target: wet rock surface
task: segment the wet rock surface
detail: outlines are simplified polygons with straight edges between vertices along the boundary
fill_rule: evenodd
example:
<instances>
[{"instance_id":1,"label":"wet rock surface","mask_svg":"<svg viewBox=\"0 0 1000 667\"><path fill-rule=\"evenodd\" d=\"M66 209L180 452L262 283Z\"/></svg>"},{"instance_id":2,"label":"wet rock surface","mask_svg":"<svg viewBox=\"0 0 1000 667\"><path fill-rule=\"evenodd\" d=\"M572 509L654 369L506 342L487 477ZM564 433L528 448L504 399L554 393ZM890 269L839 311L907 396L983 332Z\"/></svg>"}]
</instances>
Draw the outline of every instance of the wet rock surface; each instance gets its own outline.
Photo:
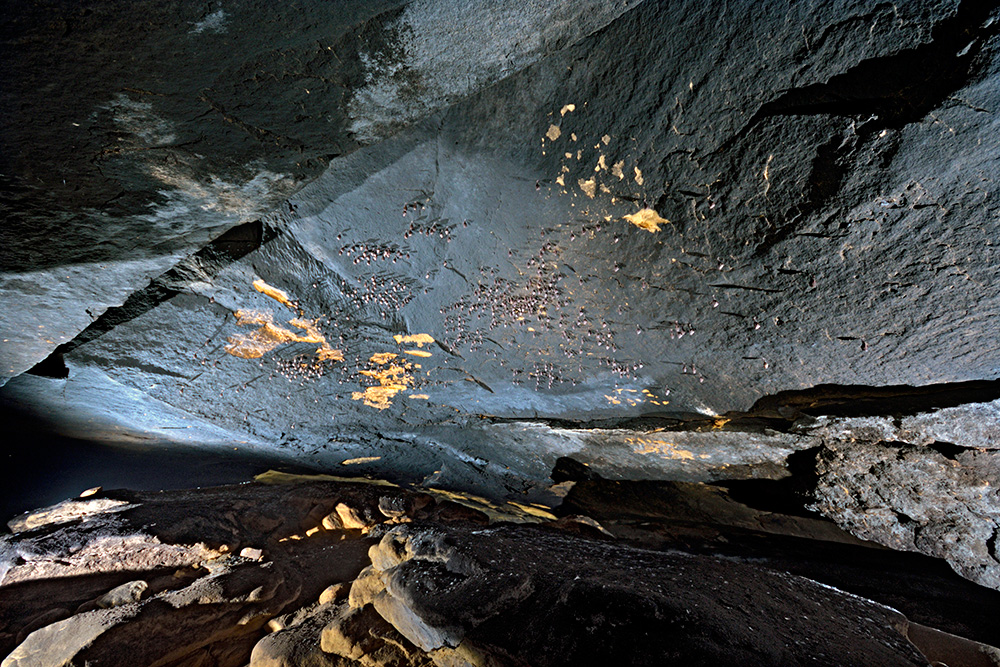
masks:
<instances>
[{"instance_id":1,"label":"wet rock surface","mask_svg":"<svg viewBox=\"0 0 1000 667\"><path fill-rule=\"evenodd\" d=\"M382 482L353 482L271 473L250 484L162 493L107 491L97 500L127 500L127 505L75 500L13 520L2 542L6 574L0 582L0 650L9 666L73 664L311 666L571 664L624 660L633 665L681 661L694 664L929 664L924 650L951 664L998 664L1000 653L979 641L1000 603L1000 595L910 557L860 543L828 522L762 513L731 499L723 490L698 484L659 484L639 490L599 479L575 482L556 522L526 513L515 505L491 506L498 520L472 519L489 501L453 495L471 515L447 511L450 502ZM864 587L877 568L860 565L866 551L896 572L895 609L812 580L812 575L843 576L847 589ZM44 564L68 560L101 540L131 538L136 548L107 556L114 568L92 559L55 571ZM378 517L362 529L337 525L345 507L355 515ZM164 563L159 552L166 546L186 555L184 563ZM392 517L374 514L383 505L404 508ZM941 613L941 605L965 604L957 613ZM800 567L798 574L787 571L781 558Z\"/></svg>"}]
</instances>

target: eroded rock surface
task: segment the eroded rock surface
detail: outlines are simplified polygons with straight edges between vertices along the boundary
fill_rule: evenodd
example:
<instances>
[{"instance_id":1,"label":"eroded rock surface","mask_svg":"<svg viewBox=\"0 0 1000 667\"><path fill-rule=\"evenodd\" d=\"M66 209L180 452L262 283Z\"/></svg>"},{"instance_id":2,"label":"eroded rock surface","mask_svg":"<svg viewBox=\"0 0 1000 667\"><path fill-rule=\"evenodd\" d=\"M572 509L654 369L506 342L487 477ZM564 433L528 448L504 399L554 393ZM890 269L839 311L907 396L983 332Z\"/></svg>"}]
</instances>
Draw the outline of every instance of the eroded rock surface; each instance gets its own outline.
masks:
<instances>
[{"instance_id":1,"label":"eroded rock surface","mask_svg":"<svg viewBox=\"0 0 1000 667\"><path fill-rule=\"evenodd\" d=\"M869 443L852 442L829 445L819 459L817 495L817 508L853 534L895 549L913 550L946 559L959 573L982 585L1000 590L1000 552L996 551L1000 529L1000 457L997 452L973 449L942 452L932 447L883 442Z\"/></svg>"},{"instance_id":2,"label":"eroded rock surface","mask_svg":"<svg viewBox=\"0 0 1000 667\"><path fill-rule=\"evenodd\" d=\"M452 493L437 496L382 483L350 482L273 473L246 485L160 493L96 492L87 511L68 512L74 501L37 513L30 529L23 516L2 539L8 572L0 584L0 649L5 667L98 664L287 667L573 664L619 660L634 664L735 664L926 665L925 649L940 659L972 655L993 661L996 650L979 643L992 610L1000 610L1000 595L889 551L879 552L841 532L829 521L763 513L734 501L725 491L696 484L647 483L641 488L597 478L559 483L571 486L561 520L543 519L516 506L492 507L494 521L474 507L491 503ZM893 600L902 612L784 570L792 554L805 575L843 576L849 590L879 576L878 559L897 576ZM73 571L47 566L87 551L111 536L133 540L133 549L115 554L115 569L96 561L76 561ZM157 560L163 546L188 556L183 565ZM343 525L345 511L372 519L357 527Z\"/></svg>"},{"instance_id":3,"label":"eroded rock surface","mask_svg":"<svg viewBox=\"0 0 1000 667\"><path fill-rule=\"evenodd\" d=\"M94 412L111 423L106 431L251 442L329 467L360 459L363 472L472 487L486 475L505 491L539 484L558 456L581 451L580 424L674 414L743 412L763 396L824 383L867 386L994 380L996 324L999 294L989 268L995 264L997 32L996 7L980 0L924 1L875 8L847 0L822 6L640 2L543 7L483 2L317 3L306 1L278 9L247 1L205 13L104 5L58 21L42 6L10 13L3 39L17 66L8 93L22 102L3 129L13 181L6 186L15 225L5 229L5 375L16 375L53 351L34 376L11 379L4 395L46 411L81 413L65 427L78 432ZM721 479L711 459L684 460L639 447L611 464L627 476ZM747 476L775 476L794 445L769 438L753 463L737 443L719 443L707 454ZM508 445L513 437L481 416L532 424L537 418L559 420L569 429L527 444L542 460ZM250 320L291 332L257 357L234 356L232 341L253 335ZM141 49L107 39L139 11L148 32ZM58 95L32 89L32 67L67 83ZM119 90L107 90L91 73L108 60ZM913 423L919 437L951 438L948 428ZM294 322L313 327L331 348L306 343ZM60 196L64 175L81 190L73 197ZM288 176L282 188L262 172Z\"/></svg>"}]
</instances>

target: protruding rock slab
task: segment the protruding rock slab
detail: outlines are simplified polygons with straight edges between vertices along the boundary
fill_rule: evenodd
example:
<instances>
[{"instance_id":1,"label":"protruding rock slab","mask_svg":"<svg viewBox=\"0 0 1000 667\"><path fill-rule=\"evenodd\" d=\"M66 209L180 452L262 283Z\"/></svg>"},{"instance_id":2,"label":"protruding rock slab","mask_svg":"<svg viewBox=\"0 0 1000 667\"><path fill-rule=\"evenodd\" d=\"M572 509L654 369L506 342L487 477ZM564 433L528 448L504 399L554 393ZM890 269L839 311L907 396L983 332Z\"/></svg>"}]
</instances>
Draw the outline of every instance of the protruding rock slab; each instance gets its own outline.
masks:
<instances>
[{"instance_id":1,"label":"protruding rock slab","mask_svg":"<svg viewBox=\"0 0 1000 667\"><path fill-rule=\"evenodd\" d=\"M958 573L984 586L1000 590L1000 554L997 544L1000 533L1000 452L982 449L938 448L900 443L849 441L830 441L818 461L817 509L853 534L895 549L917 551L947 560Z\"/></svg>"},{"instance_id":2,"label":"protruding rock slab","mask_svg":"<svg viewBox=\"0 0 1000 667\"><path fill-rule=\"evenodd\" d=\"M627 655L629 664L734 664L927 665L926 661L904 636L906 620L896 611L804 579L729 560L674 553L651 552L524 527L500 526L483 529L410 525L392 529L371 551L373 564L352 588L351 605L370 604L406 638L443 661L446 654L459 662L472 651L498 660L537 665L610 664Z\"/></svg>"}]
</instances>

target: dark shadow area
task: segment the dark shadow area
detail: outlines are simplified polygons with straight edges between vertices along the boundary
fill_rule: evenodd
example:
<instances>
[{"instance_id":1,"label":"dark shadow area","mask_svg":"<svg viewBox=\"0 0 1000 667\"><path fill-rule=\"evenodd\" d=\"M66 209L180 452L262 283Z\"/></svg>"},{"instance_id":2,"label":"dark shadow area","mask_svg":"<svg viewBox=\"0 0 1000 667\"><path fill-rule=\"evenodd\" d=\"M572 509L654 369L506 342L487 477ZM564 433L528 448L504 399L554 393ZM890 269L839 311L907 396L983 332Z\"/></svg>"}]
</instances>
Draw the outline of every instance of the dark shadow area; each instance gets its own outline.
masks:
<instances>
[{"instance_id":1,"label":"dark shadow area","mask_svg":"<svg viewBox=\"0 0 1000 667\"><path fill-rule=\"evenodd\" d=\"M825 384L804 390L785 391L760 398L750 410L749 414L765 418L780 418L793 419L798 413L813 416L857 417L880 415L904 416L937 409L953 407L968 403L990 402L1000 398L1000 380L980 380L975 381L933 384L924 386L894 385L879 387L860 385L841 385Z\"/></svg>"},{"instance_id":2,"label":"dark shadow area","mask_svg":"<svg viewBox=\"0 0 1000 667\"><path fill-rule=\"evenodd\" d=\"M146 490L178 489L243 482L268 469L299 471L304 469L290 466L282 459L243 452L234 447L231 452L166 443L152 443L139 446L115 446L59 435L43 418L13 408L0 401L0 421L4 426L3 446L0 450L3 480L0 486L0 521L5 522L17 514L76 497L84 490L97 486Z\"/></svg>"},{"instance_id":3,"label":"dark shadow area","mask_svg":"<svg viewBox=\"0 0 1000 667\"><path fill-rule=\"evenodd\" d=\"M228 230L197 252L181 261L173 268L152 280L148 286L131 294L121 306L110 308L73 339L59 346L52 354L28 372L46 377L66 377L66 374L56 375L49 374L60 365L65 354L123 324L148 312L162 303L181 293L180 288L190 277L203 280L212 278L227 265L256 250L278 235L277 231L258 220L238 225Z\"/></svg>"},{"instance_id":4,"label":"dark shadow area","mask_svg":"<svg viewBox=\"0 0 1000 667\"><path fill-rule=\"evenodd\" d=\"M64 355L60 351L55 351L30 369L26 373L37 376L54 379L66 379L69 375L69 370L65 363Z\"/></svg>"},{"instance_id":5,"label":"dark shadow area","mask_svg":"<svg viewBox=\"0 0 1000 667\"><path fill-rule=\"evenodd\" d=\"M816 470L818 448L793 452L787 459L787 468L790 475L778 480L760 479L730 480L717 482L713 485L726 489L732 499L754 509L786 515L819 518L820 514L808 510L807 506L814 500L814 492L818 476Z\"/></svg>"},{"instance_id":6,"label":"dark shadow area","mask_svg":"<svg viewBox=\"0 0 1000 667\"><path fill-rule=\"evenodd\" d=\"M996 10L996 3L988 0L965 0L954 15L936 26L929 43L888 56L866 60L825 82L788 90L775 100L762 106L749 122L745 132L767 117L785 115L808 115L875 116L871 125L874 129L897 128L918 121L943 103L948 96L974 78L976 58L984 43L1000 29L1000 24L987 22L991 13Z\"/></svg>"},{"instance_id":7,"label":"dark shadow area","mask_svg":"<svg viewBox=\"0 0 1000 667\"><path fill-rule=\"evenodd\" d=\"M735 494L716 490L723 486L646 480L609 481L589 474L574 461L561 461L552 476L578 480L555 513L561 516L583 515L594 519L619 540L644 548L720 556L806 577L897 609L913 621L985 643L996 643L995 619L1000 615L1000 593L973 583L957 575L945 561L920 554L898 551L859 541L837 528L833 522L795 506L798 482L734 484ZM810 469L809 452L800 452L795 469L807 475ZM761 512L740 501L748 496L760 508Z\"/></svg>"}]
</instances>

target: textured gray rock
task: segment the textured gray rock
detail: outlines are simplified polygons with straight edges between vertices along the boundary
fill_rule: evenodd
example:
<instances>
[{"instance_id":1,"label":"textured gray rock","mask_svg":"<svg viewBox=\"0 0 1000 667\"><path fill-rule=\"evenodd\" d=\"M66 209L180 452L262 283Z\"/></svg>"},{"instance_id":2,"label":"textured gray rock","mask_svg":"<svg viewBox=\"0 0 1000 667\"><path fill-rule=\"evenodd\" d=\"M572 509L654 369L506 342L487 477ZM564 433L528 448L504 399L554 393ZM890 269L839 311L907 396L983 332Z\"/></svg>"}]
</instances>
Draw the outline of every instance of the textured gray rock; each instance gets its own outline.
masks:
<instances>
[{"instance_id":1,"label":"textured gray rock","mask_svg":"<svg viewBox=\"0 0 1000 667\"><path fill-rule=\"evenodd\" d=\"M279 444L294 457L322 455L330 444L342 460L383 455L373 472L405 468L418 478L435 472L456 487L479 475L465 459L492 461L496 443L484 436L479 444L432 425L455 419L463 430L481 414L578 420L680 411L722 412L747 407L762 395L824 382L874 384L992 378L998 360L964 332L990 337L1000 297L988 273L996 228L991 187L998 132L989 109L997 85L992 7L982 2L916 2L892 9L845 1L814 9L778 6L748 10L648 2L595 11L576 5L515 12L508 30L491 30L479 40L434 25L448 11L466 22L508 11L488 3L385 3L323 22L332 8L304 5L290 25L309 25L276 61L266 46L233 54L213 78L206 98L182 105L195 81L173 81L167 96L117 101L122 130L156 143L170 133L149 115L195 110L228 131L202 133L230 156L262 157L273 173L294 172L297 183L319 174L318 168L292 165L283 138L293 137L308 155L341 153L317 179L263 219L274 236L239 258L177 273L149 308L126 308L99 324L105 335L73 341L65 352L70 396L104 385L153 400L154 412L178 410L231 433ZM321 361L305 343L282 344L251 361L226 354L227 340L250 333L233 312L271 309L275 323L322 316L321 330L346 359ZM247 5L225 10L212 29L188 34L204 17L162 23L161 31L182 30L196 60L280 10ZM353 398L380 382L367 375L378 353L399 354L413 365L383 410ZM653 234L625 220L645 203L671 222ZM415 359L392 335L426 333L439 341ZM258 278L286 291L300 309L287 309L251 287ZM378 131L379 143L359 149L349 125ZM268 73L241 87L233 82L259 65ZM216 217L219 230L253 216ZM153 151L123 151L126 160L152 159ZM31 242L15 238L10 251L27 253ZM30 26L39 18L27 13L14 23ZM96 16L76 29L83 41ZM523 468L503 483L519 486ZM197 134L197 123L176 136Z\"/></svg>"},{"instance_id":2,"label":"textured gray rock","mask_svg":"<svg viewBox=\"0 0 1000 667\"><path fill-rule=\"evenodd\" d=\"M880 442L830 442L819 456L816 508L853 534L895 549L917 551L945 559L960 574L982 585L1000 590L1000 555L996 547L1000 525L1000 458L995 451L964 450L946 455L928 447Z\"/></svg>"},{"instance_id":3,"label":"textured gray rock","mask_svg":"<svg viewBox=\"0 0 1000 667\"><path fill-rule=\"evenodd\" d=\"M930 445L940 442L964 448L988 450L1000 449L1000 399L991 402L971 403L908 415L894 416L844 417L822 418L805 426L800 430L814 437L848 440L899 442L917 445Z\"/></svg>"},{"instance_id":4,"label":"textured gray rock","mask_svg":"<svg viewBox=\"0 0 1000 667\"><path fill-rule=\"evenodd\" d=\"M736 502L721 489L700 484L582 480L569 492L565 512L595 513L612 531L584 516L520 526L475 512L454 513L455 502L381 483L363 484L273 473L252 484L157 493L111 492L129 505L88 512L85 520L46 522L5 538L6 545L38 557L17 562L0 587L0 652L7 654L4 665L100 664L317 667L410 665L555 664L617 660L633 664L662 664L664 659L709 664L927 664L906 638L936 656L992 655L995 650L972 641L995 630L989 621L1000 606L1000 595L887 550L875 550L837 531L830 522L756 511ZM907 614L784 572L789 566L856 589L891 578L893 599ZM340 504L362 515L389 506L402 511L371 528L368 539L352 528L322 529L319 523ZM110 536L145 536L133 550L109 553L117 567L77 557ZM186 552L195 561L183 568L150 558L164 545ZM243 543L261 544L262 559L234 555ZM459 494L438 492L438 496L472 502ZM58 571L45 564L70 560ZM212 553L199 544L219 545Z\"/></svg>"}]
</instances>

